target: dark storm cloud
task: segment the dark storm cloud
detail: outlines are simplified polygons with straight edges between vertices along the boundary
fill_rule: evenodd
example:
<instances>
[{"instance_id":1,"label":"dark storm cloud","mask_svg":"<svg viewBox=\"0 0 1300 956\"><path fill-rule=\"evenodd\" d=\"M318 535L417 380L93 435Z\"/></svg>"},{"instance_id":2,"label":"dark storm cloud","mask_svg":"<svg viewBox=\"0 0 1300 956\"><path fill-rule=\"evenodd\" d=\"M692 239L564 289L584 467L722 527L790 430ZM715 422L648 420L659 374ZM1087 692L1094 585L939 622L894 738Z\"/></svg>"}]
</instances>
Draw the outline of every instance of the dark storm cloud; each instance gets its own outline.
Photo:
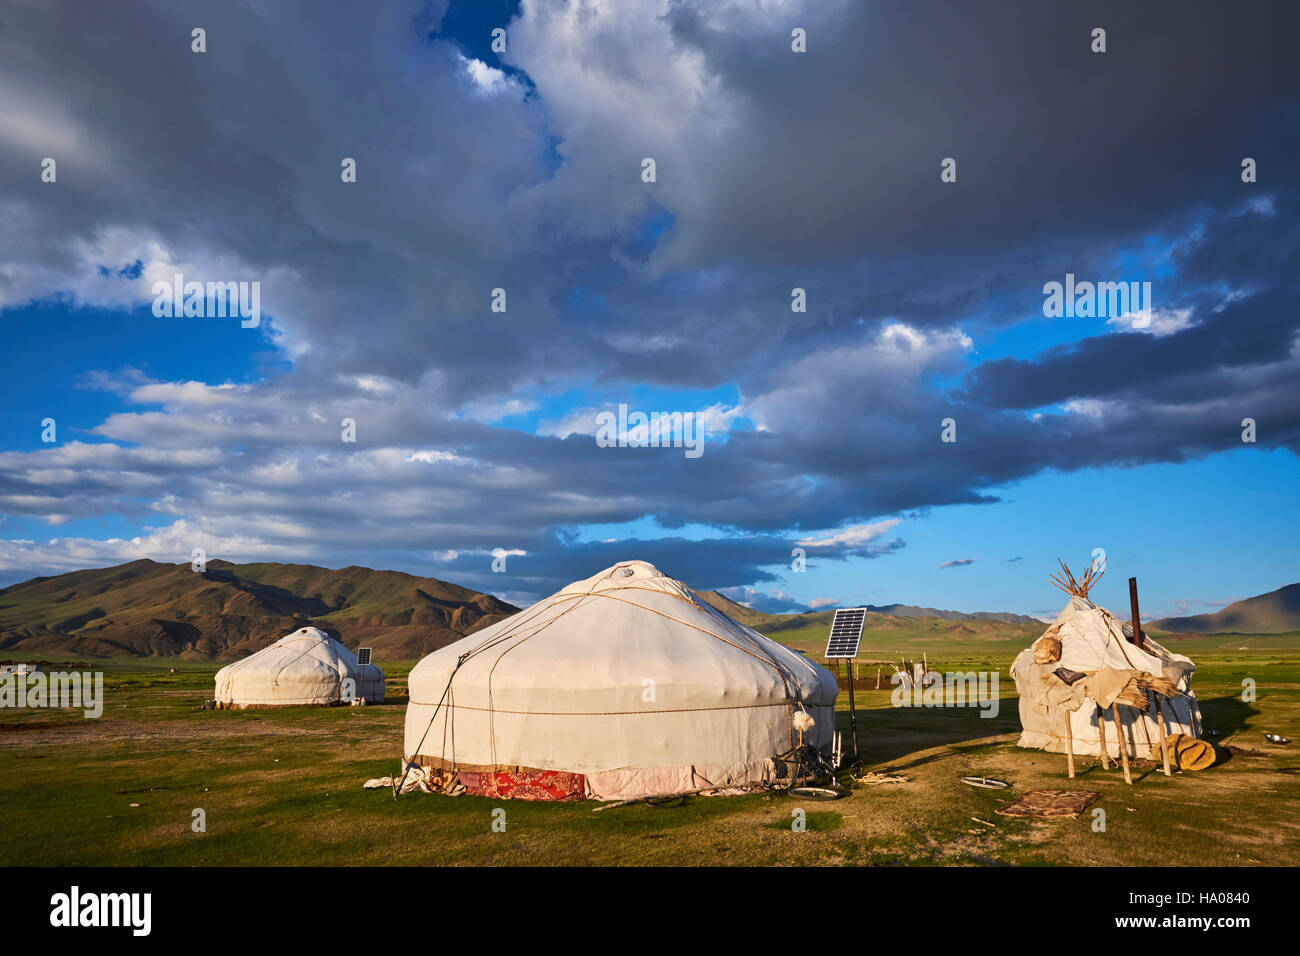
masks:
<instances>
[{"instance_id":1,"label":"dark storm cloud","mask_svg":"<svg viewBox=\"0 0 1300 956\"><path fill-rule=\"evenodd\" d=\"M993 234L998 246L1032 237L1067 237L1074 241L1126 237L1185 211L1189 195L1210 204L1238 193L1237 169L1242 155L1266 154L1274 175L1284 174L1294 133L1283 129L1283 112L1293 101L1298 66L1289 39L1298 21L1293 4L1253 5L1249 14L1217 2L1071 5L1024 1L993 4L908 3L824 5L819 13L790 18L809 29L809 54L791 57L767 22L752 27L710 20L705 7L680 4L670 15L678 39L700 51L743 117L712 161L686 173L699 185L682 242L702 250L820 261L863 253L896 257L910 250L924 258L967 259ZM938 189L939 160L956 157L960 174L954 188ZM1107 53L1090 52L1090 31L1100 25L1108 31Z\"/></svg>"},{"instance_id":2,"label":"dark storm cloud","mask_svg":"<svg viewBox=\"0 0 1300 956\"><path fill-rule=\"evenodd\" d=\"M1002 359L982 364L965 376L967 398L986 409L1032 409L1073 400L1103 400L1112 422L1121 417L1136 427L1127 433L1130 448L1118 447L1115 434L1098 435L1073 452L1103 460L1176 460L1197 451L1239 446L1242 416L1268 422L1266 444L1300 450L1300 215L1296 192L1279 193L1261 206L1214 219L1174 249L1175 280L1155 284L1172 294L1163 311L1185 310L1187 327L1168 335L1112 334L1088 337L1027 359Z\"/></svg>"}]
</instances>

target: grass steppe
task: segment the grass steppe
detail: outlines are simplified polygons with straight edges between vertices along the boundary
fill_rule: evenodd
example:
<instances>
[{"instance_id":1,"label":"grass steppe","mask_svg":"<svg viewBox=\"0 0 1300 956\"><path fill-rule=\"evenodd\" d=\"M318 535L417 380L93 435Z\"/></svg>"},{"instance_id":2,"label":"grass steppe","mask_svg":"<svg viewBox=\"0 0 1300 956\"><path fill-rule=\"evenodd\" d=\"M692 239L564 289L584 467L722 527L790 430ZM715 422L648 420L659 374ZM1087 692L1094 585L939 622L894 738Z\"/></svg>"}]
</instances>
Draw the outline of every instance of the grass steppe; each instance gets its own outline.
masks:
<instances>
[{"instance_id":1,"label":"grass steppe","mask_svg":"<svg viewBox=\"0 0 1300 956\"><path fill-rule=\"evenodd\" d=\"M1221 732L1216 741L1264 751L1263 757L1231 756L1207 771L1166 778L1150 764L1135 769L1136 786L1083 757L1076 782L1066 780L1063 757L1014 747L1019 724L1009 663L1026 641L1020 636L941 642L939 632L920 625L867 637L863 657L881 661L928 652L931 666L944 670L999 669L1002 704L998 717L981 718L977 709L894 709L888 688L856 690L861 750L870 767L907 776L907 784L857 788L843 801L810 804L779 793L688 800L681 808L624 807L593 814L594 803L546 804L410 794L395 802L388 790L364 791L362 781L398 770L406 676L412 665L387 662L391 704L362 708L208 711L194 709L210 694L216 665L155 660L89 662L105 672L105 710L97 721L68 710L0 710L0 865L244 865L387 864L516 865L833 864L1295 865L1300 862L1300 750L1263 741L1264 730L1300 739L1300 635L1214 635L1173 641L1170 647L1197 660L1196 690L1207 727ZM1032 821L997 816L997 807L1027 789L1072 787L1101 791L1106 829L1096 833L1091 808L1077 819ZM957 781L963 773L1004 778L1015 787L1006 792L972 789ZM814 654L826 634L774 633L774 637ZM1256 681L1258 698L1251 704L1241 700L1243 678ZM492 810L506 808L506 832L492 832ZM193 809L206 811L207 833L191 831ZM793 810L807 811L807 832L791 831ZM875 664L862 664L858 676L874 688ZM839 724L848 730L847 693L840 694Z\"/></svg>"}]
</instances>

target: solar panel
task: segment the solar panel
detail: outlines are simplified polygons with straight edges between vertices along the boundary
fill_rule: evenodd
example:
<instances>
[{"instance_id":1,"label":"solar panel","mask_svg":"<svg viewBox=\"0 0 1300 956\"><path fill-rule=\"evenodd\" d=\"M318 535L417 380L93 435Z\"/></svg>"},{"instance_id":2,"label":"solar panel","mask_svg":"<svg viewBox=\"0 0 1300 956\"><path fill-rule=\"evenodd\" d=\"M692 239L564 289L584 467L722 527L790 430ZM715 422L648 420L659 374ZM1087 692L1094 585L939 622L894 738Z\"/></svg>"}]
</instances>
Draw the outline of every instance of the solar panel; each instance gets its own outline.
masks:
<instances>
[{"instance_id":1,"label":"solar panel","mask_svg":"<svg viewBox=\"0 0 1300 956\"><path fill-rule=\"evenodd\" d=\"M867 609L863 608L837 609L832 625L825 654L826 659L839 658L854 659L858 653Z\"/></svg>"},{"instance_id":2,"label":"solar panel","mask_svg":"<svg viewBox=\"0 0 1300 956\"><path fill-rule=\"evenodd\" d=\"M358 664L362 666L371 664L372 648L366 647L358 648L357 656Z\"/></svg>"}]
</instances>

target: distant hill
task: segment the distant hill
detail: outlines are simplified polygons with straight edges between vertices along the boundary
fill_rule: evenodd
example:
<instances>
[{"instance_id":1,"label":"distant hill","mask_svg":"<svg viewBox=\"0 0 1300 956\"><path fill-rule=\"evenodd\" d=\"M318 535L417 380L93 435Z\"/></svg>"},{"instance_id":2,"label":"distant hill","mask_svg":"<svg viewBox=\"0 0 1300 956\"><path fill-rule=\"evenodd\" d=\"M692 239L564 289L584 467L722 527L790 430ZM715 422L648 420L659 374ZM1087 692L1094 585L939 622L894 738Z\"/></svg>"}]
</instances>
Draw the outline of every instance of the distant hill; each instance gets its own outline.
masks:
<instances>
[{"instance_id":1,"label":"distant hill","mask_svg":"<svg viewBox=\"0 0 1300 956\"><path fill-rule=\"evenodd\" d=\"M935 654L958 645L967 646L992 642L1029 643L1042 634L1045 624L1034 618L1016 614L943 612L903 605L871 606L864 620L862 660L880 656L892 659L896 650L919 654L923 649ZM788 646L817 657L823 652L835 613L834 609L799 613L764 613L742 606L716 591L696 591L700 598L740 622Z\"/></svg>"},{"instance_id":2,"label":"distant hill","mask_svg":"<svg viewBox=\"0 0 1300 956\"><path fill-rule=\"evenodd\" d=\"M934 618L957 621L972 620L992 621L1008 623L1039 625L1043 622L1030 616L1006 612L963 612L897 604L882 606L865 605L869 611L890 616L910 618Z\"/></svg>"},{"instance_id":3,"label":"distant hill","mask_svg":"<svg viewBox=\"0 0 1300 956\"><path fill-rule=\"evenodd\" d=\"M202 574L189 567L141 560L117 566L36 578L0 590L0 655L7 657L179 657L201 660L229 660L248 655L296 628L309 624L326 630L350 647L373 646L377 660L412 660L515 613L519 609L492 596L432 578L421 578L400 572L351 567L335 570L311 565L210 561ZM869 608L865 630L887 641L912 637L928 641L1019 640L1041 634L1043 623L1021 615L978 612L970 614L895 604ZM824 644L834 610L778 615L748 608L715 591L697 591L698 597L745 625L809 652Z\"/></svg>"},{"instance_id":4,"label":"distant hill","mask_svg":"<svg viewBox=\"0 0 1300 956\"><path fill-rule=\"evenodd\" d=\"M1264 634L1300 631L1300 583L1294 583L1264 594L1233 603L1218 612L1187 617L1167 618L1150 622L1152 628L1175 633L1237 633Z\"/></svg>"},{"instance_id":5,"label":"distant hill","mask_svg":"<svg viewBox=\"0 0 1300 956\"><path fill-rule=\"evenodd\" d=\"M871 614L892 618L931 618L953 621L988 621L1039 626L1043 623L1034 617L1006 612L962 612L897 604L880 606L864 605ZM697 595L710 604L742 623L761 631L770 626L803 626L799 624L790 625L793 618L799 618L806 623L824 616L828 625L833 618L834 609L796 614L775 614L756 611L731 600L717 591L696 591Z\"/></svg>"},{"instance_id":6,"label":"distant hill","mask_svg":"<svg viewBox=\"0 0 1300 956\"><path fill-rule=\"evenodd\" d=\"M181 656L206 660L243 657L306 623L324 629L350 647L373 646L377 660L414 659L514 613L519 609L492 596L430 578L420 578L400 572L351 567L335 570L309 565L268 563L236 564L214 559L201 574L186 566L140 560L110 568L86 570L29 580L0 590L0 653L48 656Z\"/></svg>"}]
</instances>

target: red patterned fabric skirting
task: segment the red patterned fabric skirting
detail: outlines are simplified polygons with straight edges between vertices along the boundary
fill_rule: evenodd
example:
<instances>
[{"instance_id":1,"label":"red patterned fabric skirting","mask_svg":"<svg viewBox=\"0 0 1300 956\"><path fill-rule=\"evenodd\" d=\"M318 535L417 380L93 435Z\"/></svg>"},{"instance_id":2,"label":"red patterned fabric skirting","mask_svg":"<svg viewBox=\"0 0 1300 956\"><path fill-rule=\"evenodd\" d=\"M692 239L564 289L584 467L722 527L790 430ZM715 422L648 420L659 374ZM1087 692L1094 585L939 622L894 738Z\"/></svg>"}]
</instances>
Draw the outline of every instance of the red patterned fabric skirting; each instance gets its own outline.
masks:
<instances>
[{"instance_id":1,"label":"red patterned fabric skirting","mask_svg":"<svg viewBox=\"0 0 1300 956\"><path fill-rule=\"evenodd\" d=\"M548 770L521 770L517 771L477 772L459 771L459 779L470 795L499 798L531 800L579 801L585 798L585 775L578 773Z\"/></svg>"}]
</instances>

